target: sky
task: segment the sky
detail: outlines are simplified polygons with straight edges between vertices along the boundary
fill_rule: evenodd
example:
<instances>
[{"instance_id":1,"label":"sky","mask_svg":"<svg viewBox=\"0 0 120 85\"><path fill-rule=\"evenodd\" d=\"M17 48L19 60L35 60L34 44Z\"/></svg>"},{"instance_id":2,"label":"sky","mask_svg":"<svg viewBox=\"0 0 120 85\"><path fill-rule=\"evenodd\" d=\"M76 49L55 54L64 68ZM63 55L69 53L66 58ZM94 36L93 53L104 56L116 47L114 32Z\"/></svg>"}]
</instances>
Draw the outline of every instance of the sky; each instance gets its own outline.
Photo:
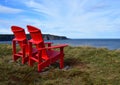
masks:
<instances>
[{"instance_id":1,"label":"sky","mask_svg":"<svg viewBox=\"0 0 120 85\"><path fill-rule=\"evenodd\" d=\"M120 38L120 0L0 0L0 34L12 34L11 30L11 26L14 25L19 26L25 29L26 33L28 33L27 30L26 25L31 25L40 28L43 34L50 34L62 36L65 36L69 38Z\"/></svg>"}]
</instances>

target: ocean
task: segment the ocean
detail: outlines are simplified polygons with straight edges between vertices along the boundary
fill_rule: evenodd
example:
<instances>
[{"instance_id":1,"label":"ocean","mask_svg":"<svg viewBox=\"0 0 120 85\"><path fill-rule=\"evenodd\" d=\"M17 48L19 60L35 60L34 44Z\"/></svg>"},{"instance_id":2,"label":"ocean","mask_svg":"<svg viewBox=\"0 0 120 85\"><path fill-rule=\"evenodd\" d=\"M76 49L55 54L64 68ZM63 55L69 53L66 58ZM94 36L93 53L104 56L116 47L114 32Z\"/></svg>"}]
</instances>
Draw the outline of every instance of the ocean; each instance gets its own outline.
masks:
<instances>
[{"instance_id":1,"label":"ocean","mask_svg":"<svg viewBox=\"0 0 120 85\"><path fill-rule=\"evenodd\" d=\"M50 41L56 44L67 44L71 46L90 46L99 48L100 47L107 48L111 50L118 49L120 49L120 39L70 39L66 40L52 40Z\"/></svg>"},{"instance_id":2,"label":"ocean","mask_svg":"<svg viewBox=\"0 0 120 85\"><path fill-rule=\"evenodd\" d=\"M53 42L55 44L67 44L71 46L90 46L99 48L100 47L107 48L111 50L118 49L120 49L120 39L68 39L66 40L48 40L45 42ZM0 43L5 44L11 44L11 41L0 41Z\"/></svg>"}]
</instances>

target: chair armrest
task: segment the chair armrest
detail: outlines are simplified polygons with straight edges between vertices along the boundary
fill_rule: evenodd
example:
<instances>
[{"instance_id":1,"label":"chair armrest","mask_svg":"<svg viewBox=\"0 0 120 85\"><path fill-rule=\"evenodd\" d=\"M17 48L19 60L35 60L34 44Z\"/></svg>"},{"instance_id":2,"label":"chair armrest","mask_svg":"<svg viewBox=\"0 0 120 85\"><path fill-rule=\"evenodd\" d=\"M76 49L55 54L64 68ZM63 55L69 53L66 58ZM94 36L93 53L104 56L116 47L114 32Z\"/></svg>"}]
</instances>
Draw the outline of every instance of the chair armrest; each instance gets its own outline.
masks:
<instances>
[{"instance_id":1,"label":"chair armrest","mask_svg":"<svg viewBox=\"0 0 120 85\"><path fill-rule=\"evenodd\" d=\"M33 44L40 44L42 42L35 42L31 39L28 41Z\"/></svg>"},{"instance_id":2,"label":"chair armrest","mask_svg":"<svg viewBox=\"0 0 120 85\"><path fill-rule=\"evenodd\" d=\"M27 39L21 39L21 40L14 38L13 41L23 41Z\"/></svg>"},{"instance_id":3,"label":"chair armrest","mask_svg":"<svg viewBox=\"0 0 120 85\"><path fill-rule=\"evenodd\" d=\"M18 44L15 42L21 42L27 39L19 40L15 38L13 40L14 44ZM23 44L22 47L25 47L26 45L27 44Z\"/></svg>"},{"instance_id":4,"label":"chair armrest","mask_svg":"<svg viewBox=\"0 0 120 85\"><path fill-rule=\"evenodd\" d=\"M51 47L51 44L54 44L51 42L45 42L46 43L43 43L49 47Z\"/></svg>"},{"instance_id":5,"label":"chair armrest","mask_svg":"<svg viewBox=\"0 0 120 85\"><path fill-rule=\"evenodd\" d=\"M37 49L40 51L40 50L49 49L62 48L67 47L65 46L69 46L66 44L62 44L60 45L53 46L49 47L41 48Z\"/></svg>"},{"instance_id":6,"label":"chair armrest","mask_svg":"<svg viewBox=\"0 0 120 85\"><path fill-rule=\"evenodd\" d=\"M26 47L27 45L28 44L23 44L22 47Z\"/></svg>"},{"instance_id":7,"label":"chair armrest","mask_svg":"<svg viewBox=\"0 0 120 85\"><path fill-rule=\"evenodd\" d=\"M53 44L53 42L46 42L43 44Z\"/></svg>"}]
</instances>

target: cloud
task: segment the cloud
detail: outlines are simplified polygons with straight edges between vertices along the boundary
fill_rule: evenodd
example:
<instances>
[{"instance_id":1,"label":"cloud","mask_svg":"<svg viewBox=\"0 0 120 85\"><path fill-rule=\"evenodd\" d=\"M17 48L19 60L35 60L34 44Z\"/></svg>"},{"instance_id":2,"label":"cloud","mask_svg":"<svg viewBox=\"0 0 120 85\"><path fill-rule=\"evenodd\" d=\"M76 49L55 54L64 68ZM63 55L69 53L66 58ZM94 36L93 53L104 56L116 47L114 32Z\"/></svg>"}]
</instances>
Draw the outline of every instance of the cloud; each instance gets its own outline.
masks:
<instances>
[{"instance_id":1,"label":"cloud","mask_svg":"<svg viewBox=\"0 0 120 85\"><path fill-rule=\"evenodd\" d=\"M22 9L10 8L11 10L13 11L9 11L8 8L9 10L9 7L4 7L7 9L5 10L9 12L4 12L7 13L11 13L16 10L19 10L14 13L18 13L22 12L22 16L21 14L17 14L14 19L9 20L7 18L5 22L10 25L9 26L13 24L25 27L28 24L34 25L37 27L41 28L42 32L45 33L51 34L62 35L72 38L102 38L116 37L120 36L120 34L117 32L120 32L119 26L120 22L120 16L119 18L120 13L119 10L120 6L117 4L120 4L120 0L115 2L111 0L59 0L36 0L20 0L16 2L20 2L23 8L23 5L27 10L25 11L21 8ZM4 22L2 22L0 23L4 26L5 25ZM9 22L8 23L6 21L11 21ZM15 0L14 0L14 4L15 2ZM1 13L1 8L0 11Z\"/></svg>"},{"instance_id":2,"label":"cloud","mask_svg":"<svg viewBox=\"0 0 120 85\"><path fill-rule=\"evenodd\" d=\"M8 14L6 13L14 14L23 12L23 10L14 8L9 7L0 5L0 13L3 13Z\"/></svg>"},{"instance_id":3,"label":"cloud","mask_svg":"<svg viewBox=\"0 0 120 85\"><path fill-rule=\"evenodd\" d=\"M95 37L95 35L102 33L106 33L106 34L116 30L116 31L120 29L114 28L117 27L112 24L116 21L114 20L110 21L112 17L110 17L110 15L111 13L114 17L113 10L116 13L115 9L110 9L112 8L111 4L113 3L107 3L102 0L95 1L95 0L90 1L88 0L73 0L75 1L69 0L64 0L58 1L52 0L54 1L45 0L41 3L38 2L34 0L32 0L29 2L24 3L27 4L25 5L31 8L35 11L37 12L46 14L46 17L48 17L48 20L50 19L52 21L48 21L42 22L45 23L45 28L43 29L50 29L49 32L57 34L60 34L65 33L63 34L70 36L68 37L78 37L81 33L85 36L83 37ZM71 34L70 35L66 33L73 33L74 35ZM48 15L49 16L51 17L49 19ZM105 36L101 36L99 37L103 37ZM57 31L55 30L56 28L57 30ZM52 16L52 20L51 18ZM76 34L76 36L75 35Z\"/></svg>"}]
</instances>

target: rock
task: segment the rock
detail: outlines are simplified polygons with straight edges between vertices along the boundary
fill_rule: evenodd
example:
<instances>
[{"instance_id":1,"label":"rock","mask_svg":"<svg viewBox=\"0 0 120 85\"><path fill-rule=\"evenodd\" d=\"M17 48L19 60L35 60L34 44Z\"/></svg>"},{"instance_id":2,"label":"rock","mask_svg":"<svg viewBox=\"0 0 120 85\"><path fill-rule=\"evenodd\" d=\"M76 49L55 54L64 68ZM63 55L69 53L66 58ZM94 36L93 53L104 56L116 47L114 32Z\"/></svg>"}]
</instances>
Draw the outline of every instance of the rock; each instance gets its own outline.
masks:
<instances>
[{"instance_id":1,"label":"rock","mask_svg":"<svg viewBox=\"0 0 120 85\"><path fill-rule=\"evenodd\" d=\"M66 66L62 69L65 71L70 69L70 66Z\"/></svg>"}]
</instances>

